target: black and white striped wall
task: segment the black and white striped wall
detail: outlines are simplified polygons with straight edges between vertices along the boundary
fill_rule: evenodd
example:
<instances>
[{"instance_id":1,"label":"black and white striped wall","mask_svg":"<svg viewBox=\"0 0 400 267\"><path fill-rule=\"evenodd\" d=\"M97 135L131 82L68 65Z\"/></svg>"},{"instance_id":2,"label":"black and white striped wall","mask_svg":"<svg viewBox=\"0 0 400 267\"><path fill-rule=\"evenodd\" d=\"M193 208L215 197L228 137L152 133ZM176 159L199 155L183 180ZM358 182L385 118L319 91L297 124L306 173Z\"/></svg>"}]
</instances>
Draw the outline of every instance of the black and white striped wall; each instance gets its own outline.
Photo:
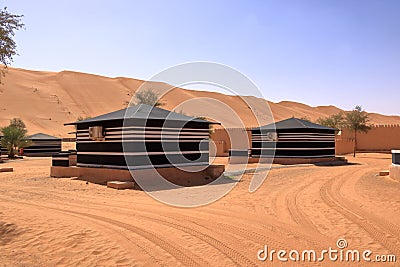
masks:
<instances>
[{"instance_id":1,"label":"black and white striped wall","mask_svg":"<svg viewBox=\"0 0 400 267\"><path fill-rule=\"evenodd\" d=\"M76 139L77 161L77 166L84 167L99 167L123 169L143 169L156 167L187 166L209 165L209 125L206 123L201 123L193 121L183 122L160 120L147 120L133 119L125 123L121 120L114 120L77 124ZM101 140L92 140L89 135L89 127L101 126L104 138Z\"/></svg>"},{"instance_id":2,"label":"black and white striped wall","mask_svg":"<svg viewBox=\"0 0 400 267\"><path fill-rule=\"evenodd\" d=\"M335 157L335 130L317 129L290 129L271 131L267 130L265 131L258 129L254 129L252 132L252 144L251 155L254 157L272 157L275 149L275 157L280 158L312 158Z\"/></svg>"},{"instance_id":3,"label":"black and white striped wall","mask_svg":"<svg viewBox=\"0 0 400 267\"><path fill-rule=\"evenodd\" d=\"M31 144L27 147L23 149L25 157L26 156L50 156L56 154L60 152L62 147L62 139L57 137L52 136L45 134L39 133L27 137Z\"/></svg>"}]
</instances>

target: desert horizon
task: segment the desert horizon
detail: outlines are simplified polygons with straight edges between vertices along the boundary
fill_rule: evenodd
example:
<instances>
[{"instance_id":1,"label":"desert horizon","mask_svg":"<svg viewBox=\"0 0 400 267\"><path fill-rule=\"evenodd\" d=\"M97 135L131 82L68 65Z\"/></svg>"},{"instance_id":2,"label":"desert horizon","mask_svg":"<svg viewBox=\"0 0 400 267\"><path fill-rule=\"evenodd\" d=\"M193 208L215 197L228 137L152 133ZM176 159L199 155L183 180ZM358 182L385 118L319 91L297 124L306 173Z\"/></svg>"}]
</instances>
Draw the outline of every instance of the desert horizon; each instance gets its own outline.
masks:
<instances>
[{"instance_id":1,"label":"desert horizon","mask_svg":"<svg viewBox=\"0 0 400 267\"><path fill-rule=\"evenodd\" d=\"M0 115L0 126L6 126L11 118L20 118L26 123L29 134L33 134L41 132L61 137L71 137L67 132L72 132L74 128L62 126L63 124L76 121L78 117L92 117L125 108L126 103L134 99L135 91L146 81L123 77L109 77L72 71L51 72L47 71L36 71L10 67L0 89L2 104ZM177 88L160 82L147 82L148 86L155 91L159 91L171 88L166 94L161 96L160 101L164 103L163 108L193 116L213 117L214 113L205 111L202 106L207 105L210 110L218 110L216 102L208 100L197 103L181 106L185 101L198 98L208 98L214 100L218 100L231 106L245 124L244 127L254 127L263 125L262 120L259 124L252 113L258 112L249 110L243 100L262 106L267 102L271 110L274 120L277 121L293 117L304 118L315 121L319 118L324 118L344 110L334 106L317 106L313 107L306 104L289 101L283 101L276 103L266 100L249 96L242 96L226 95L215 92ZM369 113L370 124L383 125L400 125L400 116L393 116L374 113ZM242 127L244 126L230 118L228 114L221 117L228 128ZM262 109L258 117L264 117Z\"/></svg>"}]
</instances>

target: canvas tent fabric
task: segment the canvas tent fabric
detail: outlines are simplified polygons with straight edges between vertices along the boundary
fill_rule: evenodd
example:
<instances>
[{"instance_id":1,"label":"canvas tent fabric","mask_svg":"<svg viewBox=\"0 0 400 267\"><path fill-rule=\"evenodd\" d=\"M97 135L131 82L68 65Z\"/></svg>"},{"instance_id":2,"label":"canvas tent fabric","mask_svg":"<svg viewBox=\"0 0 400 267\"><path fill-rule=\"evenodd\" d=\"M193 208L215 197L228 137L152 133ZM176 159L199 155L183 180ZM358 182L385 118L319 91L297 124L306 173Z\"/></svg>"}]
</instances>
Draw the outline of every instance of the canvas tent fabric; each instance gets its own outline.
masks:
<instances>
[{"instance_id":1,"label":"canvas tent fabric","mask_svg":"<svg viewBox=\"0 0 400 267\"><path fill-rule=\"evenodd\" d=\"M199 165L209 165L209 125L214 123L147 105L142 104L92 118L67 124L65 125L76 125L76 134L77 166L86 167L99 167L125 169L140 169L156 167L186 166ZM95 140L91 134L95 128L101 131L102 138Z\"/></svg>"},{"instance_id":2,"label":"canvas tent fabric","mask_svg":"<svg viewBox=\"0 0 400 267\"><path fill-rule=\"evenodd\" d=\"M263 126L252 129L252 146L251 153L252 157L271 157L275 156L277 158L318 158L335 157L335 129L327 127L304 120L296 118L291 118L276 123Z\"/></svg>"},{"instance_id":3,"label":"canvas tent fabric","mask_svg":"<svg viewBox=\"0 0 400 267\"><path fill-rule=\"evenodd\" d=\"M1 144L1 140L3 137L2 133L0 131L0 157L2 154L6 154L7 153L7 149L2 147Z\"/></svg>"},{"instance_id":4,"label":"canvas tent fabric","mask_svg":"<svg viewBox=\"0 0 400 267\"><path fill-rule=\"evenodd\" d=\"M60 152L62 147L62 140L61 138L42 133L39 133L28 136L27 139L30 140L31 144L29 147L24 148L24 155L29 156L50 156Z\"/></svg>"}]
</instances>

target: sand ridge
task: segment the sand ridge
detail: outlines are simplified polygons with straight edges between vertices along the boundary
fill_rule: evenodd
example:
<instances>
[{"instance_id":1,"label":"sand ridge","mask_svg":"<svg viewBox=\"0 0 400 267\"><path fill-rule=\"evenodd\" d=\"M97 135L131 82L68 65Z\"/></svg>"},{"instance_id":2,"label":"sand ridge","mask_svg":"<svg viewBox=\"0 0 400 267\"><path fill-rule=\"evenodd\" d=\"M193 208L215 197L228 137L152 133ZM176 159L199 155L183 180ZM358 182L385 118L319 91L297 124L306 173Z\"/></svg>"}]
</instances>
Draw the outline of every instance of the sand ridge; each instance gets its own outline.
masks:
<instances>
[{"instance_id":1,"label":"sand ridge","mask_svg":"<svg viewBox=\"0 0 400 267\"><path fill-rule=\"evenodd\" d=\"M145 81L135 79L119 77L113 78L90 74L68 71L54 72L36 71L14 68L10 68L0 87L0 126L5 126L12 117L21 117L26 123L30 134L40 132L63 137L72 137L67 134L75 129L71 127L64 127L64 123L75 121L78 117L95 116L124 108L131 99L135 92ZM257 121L246 102L252 103L255 108L254 112L261 118L261 124L272 121L264 107L265 100L248 96L242 97L226 95L220 93L174 88L163 96L161 100L164 104L164 108L184 113L188 115L211 117L216 114L223 116L221 120L225 122L225 127L239 127L238 119L233 116L226 115L218 101L225 103L233 108L247 127L258 126ZM338 108L331 106L312 107L304 104L288 101L278 103L268 102L275 120L280 120L292 117L306 117L312 120L340 112ZM371 123L380 124L400 124L400 116L386 116L372 113L370 115ZM172 86L158 82L152 82L145 85L155 91L160 92Z\"/></svg>"}]
</instances>

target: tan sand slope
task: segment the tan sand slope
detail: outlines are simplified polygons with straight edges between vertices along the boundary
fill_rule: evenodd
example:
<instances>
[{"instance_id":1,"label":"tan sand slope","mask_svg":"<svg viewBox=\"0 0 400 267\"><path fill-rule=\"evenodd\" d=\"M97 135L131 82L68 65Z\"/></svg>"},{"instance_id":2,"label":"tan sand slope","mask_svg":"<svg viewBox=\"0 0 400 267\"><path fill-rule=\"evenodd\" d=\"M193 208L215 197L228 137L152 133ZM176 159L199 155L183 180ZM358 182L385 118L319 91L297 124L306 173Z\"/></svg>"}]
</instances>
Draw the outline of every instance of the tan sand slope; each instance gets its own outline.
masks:
<instances>
[{"instance_id":1,"label":"tan sand slope","mask_svg":"<svg viewBox=\"0 0 400 267\"><path fill-rule=\"evenodd\" d=\"M350 263L325 261L317 263L303 262L287 262L280 264L277 260L260 263L255 253L266 245L271 249L301 250L308 249L319 251L331 247L335 250L337 239L342 238L347 240L349 249L372 250L374 257L378 254L394 254L400 257L400 182L376 175L390 164L390 155L374 154L360 154L355 160L349 159L359 164L336 167L298 167L282 169L272 169L267 179L255 193L248 193L250 175L245 175L240 183L228 195L216 202L200 208L175 208L155 201L144 192L133 190L120 191L67 178L48 178L50 158L28 158L21 161L5 163L1 166L14 166L14 173L0 173L0 265L11 266L212 266L370 266L365 262ZM398 263L375 264L371 266L398 266Z\"/></svg>"},{"instance_id":2,"label":"tan sand slope","mask_svg":"<svg viewBox=\"0 0 400 267\"><path fill-rule=\"evenodd\" d=\"M136 89L142 85L144 81L128 78L111 78L89 74L68 71L54 72L35 71L10 68L0 87L0 126L5 126L12 117L21 117L26 123L30 133L42 132L63 137L68 137L68 132L74 128L63 127L64 123L74 121L80 116L95 116L123 108L132 97ZM223 94L203 91L198 91L175 88L163 96L162 100L165 104L165 108L182 112L188 115L212 117L216 120L225 122L226 127L240 127L239 119L226 112L221 102L230 105L247 127L256 126L257 122L246 102L252 103L255 108L254 112L261 118L260 124L271 121L263 107L264 100L253 97L228 96ZM299 117L307 117L312 120L336 113L341 110L333 106L321 107L311 107L307 105L288 101L277 103L269 102L274 118L280 120L294 116ZM378 114L371 114L371 122L377 124L400 124L400 116L386 116ZM151 83L147 85L154 90L160 92L171 86L161 83Z\"/></svg>"}]
</instances>

